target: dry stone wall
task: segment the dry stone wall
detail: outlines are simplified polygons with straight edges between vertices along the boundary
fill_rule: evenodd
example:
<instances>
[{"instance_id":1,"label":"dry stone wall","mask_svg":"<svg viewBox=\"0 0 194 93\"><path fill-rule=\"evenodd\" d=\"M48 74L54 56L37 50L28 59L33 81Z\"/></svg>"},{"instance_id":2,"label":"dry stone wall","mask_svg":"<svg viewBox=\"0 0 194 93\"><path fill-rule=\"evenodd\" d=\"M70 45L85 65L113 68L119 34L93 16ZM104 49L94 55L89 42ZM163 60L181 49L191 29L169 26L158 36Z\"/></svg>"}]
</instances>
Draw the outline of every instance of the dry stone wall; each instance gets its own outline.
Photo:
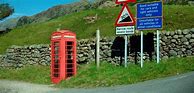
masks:
<instances>
[{"instance_id":1,"label":"dry stone wall","mask_svg":"<svg viewBox=\"0 0 194 93\"><path fill-rule=\"evenodd\" d=\"M175 31L171 32L163 32L161 36L161 48L160 46L161 52L161 56L165 58L171 57L174 56L183 57L190 56L194 55L194 29L186 29L182 31L180 30Z\"/></svg>"},{"instance_id":2,"label":"dry stone wall","mask_svg":"<svg viewBox=\"0 0 194 93\"><path fill-rule=\"evenodd\" d=\"M26 65L50 65L50 49L49 45L30 45L28 46L13 46L7 49L6 53L4 55L0 55L0 66L3 67L11 67L18 68L22 67ZM194 56L194 27L193 29L189 29L172 31L165 31L161 32L160 42L161 42L160 46L160 50L161 50L160 54L162 58L167 59L171 57L179 57ZM95 39L83 39L77 41L77 63L81 64L95 61L95 48L96 50L95 43ZM121 59L119 58L121 57L113 57L112 55L112 51L116 51L121 54L121 51L111 49L113 42L115 38L113 37L111 38L102 38L100 41L100 59L101 61L105 61L116 64L119 64ZM134 62L134 55L136 54L130 53L129 52L128 59L129 57L129 62ZM145 53L144 56L144 60L149 59L147 53ZM153 54L153 59L157 58L156 57L156 53L154 51ZM139 59L139 53L138 51L138 61ZM156 42L154 43L155 47L156 47ZM154 40L156 40L156 37L154 37Z\"/></svg>"},{"instance_id":3,"label":"dry stone wall","mask_svg":"<svg viewBox=\"0 0 194 93\"><path fill-rule=\"evenodd\" d=\"M1 62L5 64L1 64L1 66L6 67L23 67L25 65L49 65L50 63L50 56L49 45L32 45L28 46L12 46L9 48L7 50L5 55L1 55L1 60L2 60Z\"/></svg>"}]
</instances>

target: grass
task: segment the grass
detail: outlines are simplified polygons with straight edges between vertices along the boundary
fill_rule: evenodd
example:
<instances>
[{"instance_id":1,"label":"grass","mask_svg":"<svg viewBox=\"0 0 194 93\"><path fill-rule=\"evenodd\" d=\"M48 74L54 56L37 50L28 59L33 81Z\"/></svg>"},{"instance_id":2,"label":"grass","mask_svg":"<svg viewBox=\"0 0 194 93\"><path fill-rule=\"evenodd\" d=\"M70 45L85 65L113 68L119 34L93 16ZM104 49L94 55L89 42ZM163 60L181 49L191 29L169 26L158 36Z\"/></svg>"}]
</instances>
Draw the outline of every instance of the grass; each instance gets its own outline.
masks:
<instances>
[{"instance_id":1,"label":"grass","mask_svg":"<svg viewBox=\"0 0 194 93\"><path fill-rule=\"evenodd\" d=\"M33 83L44 84L50 84L50 78L49 74L50 76L49 72L50 73L49 69L51 69L47 66L27 66L21 69L12 69L0 68L0 79L6 79L11 80L24 81Z\"/></svg>"},{"instance_id":2,"label":"grass","mask_svg":"<svg viewBox=\"0 0 194 93\"><path fill-rule=\"evenodd\" d=\"M115 8L109 8L101 9L89 10L76 13L63 16L56 19L51 20L47 22L40 23L36 23L22 26L23 27L18 27L10 32L6 34L2 35L0 35L0 54L5 53L6 49L12 45L21 45L42 44L46 44L50 43L50 36L52 32L56 31L56 29L60 27L62 29L69 29L75 32L76 32L77 36L78 39L95 37L95 33L97 28L99 28L101 32L101 36L103 37L116 36L115 33L115 29L114 24L119 12L121 9L121 7L117 7ZM192 6L169 5L164 5L164 30L171 30L180 29L193 28L194 26L194 20L193 22L194 16L194 7ZM95 16L97 13L98 17L98 19L94 22L96 23L87 24L86 20L84 20L84 17L91 16ZM130 7L131 10L134 15L135 13L135 7ZM61 24L61 27L58 25Z\"/></svg>"},{"instance_id":3,"label":"grass","mask_svg":"<svg viewBox=\"0 0 194 93\"><path fill-rule=\"evenodd\" d=\"M110 86L119 85L131 84L148 80L165 77L179 74L184 73L191 71L194 71L194 57L189 57L185 58L173 58L166 60L162 60L161 64L156 64L156 62L146 62L143 68L142 68L138 65L131 64L126 68L119 66L112 65L105 62L102 62L100 67L101 68L97 69L94 63L82 65L79 65L78 70L78 72L76 76L69 79L65 81L63 81L59 84L55 86L57 87L66 88L74 88L72 87L81 88L102 87L106 87ZM4 69L0 68L0 79L18 80L23 81L42 84L51 84L49 74L49 67L41 66L29 66L24 68L16 70Z\"/></svg>"}]
</instances>

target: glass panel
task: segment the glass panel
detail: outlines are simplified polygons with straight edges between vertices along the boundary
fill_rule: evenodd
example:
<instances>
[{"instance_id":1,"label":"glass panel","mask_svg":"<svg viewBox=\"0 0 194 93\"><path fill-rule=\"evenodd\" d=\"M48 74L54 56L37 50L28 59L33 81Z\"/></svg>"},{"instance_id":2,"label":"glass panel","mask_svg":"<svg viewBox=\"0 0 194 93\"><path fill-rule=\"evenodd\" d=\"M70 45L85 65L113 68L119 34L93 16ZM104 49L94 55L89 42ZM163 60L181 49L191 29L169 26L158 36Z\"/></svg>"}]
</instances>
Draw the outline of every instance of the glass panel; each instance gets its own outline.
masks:
<instances>
[{"instance_id":1,"label":"glass panel","mask_svg":"<svg viewBox=\"0 0 194 93\"><path fill-rule=\"evenodd\" d=\"M67 44L68 45L73 45L73 42L72 41L68 41Z\"/></svg>"},{"instance_id":2,"label":"glass panel","mask_svg":"<svg viewBox=\"0 0 194 93\"><path fill-rule=\"evenodd\" d=\"M73 63L73 61L71 60L67 60L67 63Z\"/></svg>"},{"instance_id":3,"label":"glass panel","mask_svg":"<svg viewBox=\"0 0 194 93\"><path fill-rule=\"evenodd\" d=\"M54 74L54 77L59 77L59 74Z\"/></svg>"},{"instance_id":4,"label":"glass panel","mask_svg":"<svg viewBox=\"0 0 194 93\"><path fill-rule=\"evenodd\" d=\"M71 41L67 41L66 44L66 59L67 57L66 62L67 63L66 65L67 69L66 67L67 74L67 77L69 77L73 76L73 43L75 43Z\"/></svg>"},{"instance_id":5,"label":"glass panel","mask_svg":"<svg viewBox=\"0 0 194 93\"><path fill-rule=\"evenodd\" d=\"M59 66L60 65L56 64L55 63L54 68L59 68Z\"/></svg>"},{"instance_id":6,"label":"glass panel","mask_svg":"<svg viewBox=\"0 0 194 93\"><path fill-rule=\"evenodd\" d=\"M73 68L73 65L71 64L67 64L67 68Z\"/></svg>"},{"instance_id":7,"label":"glass panel","mask_svg":"<svg viewBox=\"0 0 194 93\"><path fill-rule=\"evenodd\" d=\"M54 60L53 73L54 78L55 77L59 77L59 42L54 42Z\"/></svg>"},{"instance_id":8,"label":"glass panel","mask_svg":"<svg viewBox=\"0 0 194 93\"><path fill-rule=\"evenodd\" d=\"M73 69L67 69L67 72L73 72Z\"/></svg>"},{"instance_id":9,"label":"glass panel","mask_svg":"<svg viewBox=\"0 0 194 93\"><path fill-rule=\"evenodd\" d=\"M54 69L54 72L57 73L59 72L59 69Z\"/></svg>"}]
</instances>

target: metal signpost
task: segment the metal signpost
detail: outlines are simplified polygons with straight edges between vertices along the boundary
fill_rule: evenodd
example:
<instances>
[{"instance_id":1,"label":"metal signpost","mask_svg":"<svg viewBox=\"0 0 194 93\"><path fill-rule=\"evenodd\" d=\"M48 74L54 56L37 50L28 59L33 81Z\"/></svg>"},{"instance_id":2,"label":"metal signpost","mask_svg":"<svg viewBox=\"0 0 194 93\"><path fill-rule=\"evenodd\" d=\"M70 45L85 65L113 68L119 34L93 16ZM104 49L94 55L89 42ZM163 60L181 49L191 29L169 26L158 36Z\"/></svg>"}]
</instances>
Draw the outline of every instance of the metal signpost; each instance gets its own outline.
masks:
<instances>
[{"instance_id":1,"label":"metal signpost","mask_svg":"<svg viewBox=\"0 0 194 93\"><path fill-rule=\"evenodd\" d=\"M127 42L128 38L127 35L134 34L135 26L134 28L135 24L135 20L127 5L128 2L136 2L136 0L116 0L116 3L119 4L123 4L123 6L121 11L117 19L115 24L116 28L116 34L119 35L125 35L125 50L124 55L125 67L127 67L127 48L128 42L127 44L128 40Z\"/></svg>"},{"instance_id":2,"label":"metal signpost","mask_svg":"<svg viewBox=\"0 0 194 93\"><path fill-rule=\"evenodd\" d=\"M157 62L158 64L160 59L159 52L159 30L157 29L162 29L163 25L163 3L161 2L153 2L149 3L143 3L137 4L137 21L136 26L137 24L137 30L152 30L156 29L157 31ZM141 31L141 67L143 67L143 31Z\"/></svg>"},{"instance_id":3,"label":"metal signpost","mask_svg":"<svg viewBox=\"0 0 194 93\"><path fill-rule=\"evenodd\" d=\"M97 29L96 34L96 60L97 68L99 68L100 64L100 31L101 30Z\"/></svg>"}]
</instances>

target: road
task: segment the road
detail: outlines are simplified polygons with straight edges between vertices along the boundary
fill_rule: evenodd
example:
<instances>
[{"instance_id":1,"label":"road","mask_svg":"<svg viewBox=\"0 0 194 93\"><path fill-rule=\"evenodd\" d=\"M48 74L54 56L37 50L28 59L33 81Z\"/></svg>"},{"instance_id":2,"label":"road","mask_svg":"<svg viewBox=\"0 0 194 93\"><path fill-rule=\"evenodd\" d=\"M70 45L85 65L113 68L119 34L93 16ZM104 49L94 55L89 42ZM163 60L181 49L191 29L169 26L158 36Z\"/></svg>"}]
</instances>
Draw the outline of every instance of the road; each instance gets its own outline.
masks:
<instances>
[{"instance_id":1,"label":"road","mask_svg":"<svg viewBox=\"0 0 194 93\"><path fill-rule=\"evenodd\" d=\"M183 74L175 76L160 79L152 80L135 84L127 85L116 86L114 87L103 88L85 89L66 89L57 91L54 93L194 93L194 72L190 72L190 73Z\"/></svg>"}]
</instances>

